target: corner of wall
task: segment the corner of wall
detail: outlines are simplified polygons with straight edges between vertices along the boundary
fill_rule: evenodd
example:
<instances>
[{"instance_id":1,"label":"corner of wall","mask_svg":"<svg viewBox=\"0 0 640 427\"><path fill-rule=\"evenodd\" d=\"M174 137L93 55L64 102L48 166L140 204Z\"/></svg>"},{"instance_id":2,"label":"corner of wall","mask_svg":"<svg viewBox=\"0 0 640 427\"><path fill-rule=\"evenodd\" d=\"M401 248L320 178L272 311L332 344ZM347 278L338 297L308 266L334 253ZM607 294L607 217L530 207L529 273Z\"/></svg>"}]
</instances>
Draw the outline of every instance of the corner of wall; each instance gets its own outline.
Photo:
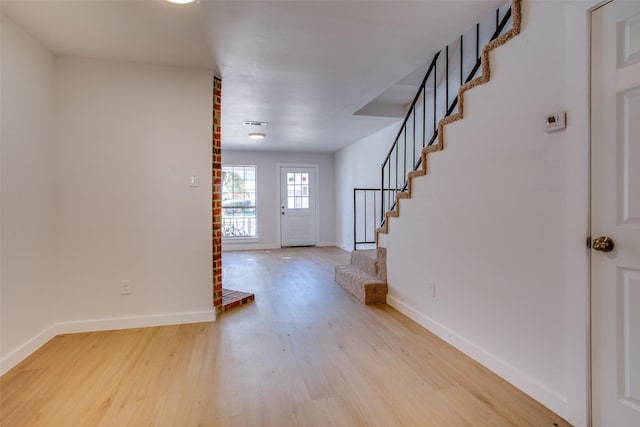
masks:
<instances>
[{"instance_id":1,"label":"corner of wall","mask_svg":"<svg viewBox=\"0 0 640 427\"><path fill-rule=\"evenodd\" d=\"M0 362L0 375L3 375L39 349L56 336L60 334L67 334L100 331L164 326L182 324L211 322L216 321L216 310L195 312L137 316L103 319L95 319L84 321L72 321L55 323L45 329L2 358Z\"/></svg>"},{"instance_id":2,"label":"corner of wall","mask_svg":"<svg viewBox=\"0 0 640 427\"><path fill-rule=\"evenodd\" d=\"M58 324L53 324L53 325L45 329L26 341L26 342L16 348L5 356L0 359L0 375L3 375L44 345L50 340L59 334Z\"/></svg>"}]
</instances>

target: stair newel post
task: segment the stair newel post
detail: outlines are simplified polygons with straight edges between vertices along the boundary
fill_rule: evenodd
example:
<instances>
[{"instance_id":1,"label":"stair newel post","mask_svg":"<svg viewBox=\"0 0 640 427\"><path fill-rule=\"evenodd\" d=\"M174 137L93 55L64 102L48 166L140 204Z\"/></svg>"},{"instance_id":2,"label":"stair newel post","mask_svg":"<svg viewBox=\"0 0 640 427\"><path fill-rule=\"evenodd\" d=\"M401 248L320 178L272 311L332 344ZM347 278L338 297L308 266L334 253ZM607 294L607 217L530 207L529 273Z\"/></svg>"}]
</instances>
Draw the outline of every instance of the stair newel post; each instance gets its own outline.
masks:
<instances>
[{"instance_id":1,"label":"stair newel post","mask_svg":"<svg viewBox=\"0 0 640 427\"><path fill-rule=\"evenodd\" d=\"M356 208L357 204L356 197L356 190L354 187L353 194L353 251L357 250L356 244L357 238L356 233L357 221Z\"/></svg>"},{"instance_id":2,"label":"stair newel post","mask_svg":"<svg viewBox=\"0 0 640 427\"><path fill-rule=\"evenodd\" d=\"M381 207L380 214L381 214L380 219L380 225L382 225L382 221L384 220L385 208L385 204L384 199L385 201L384 192L384 172L386 161L386 159L381 166L381 204L380 202Z\"/></svg>"}]
</instances>

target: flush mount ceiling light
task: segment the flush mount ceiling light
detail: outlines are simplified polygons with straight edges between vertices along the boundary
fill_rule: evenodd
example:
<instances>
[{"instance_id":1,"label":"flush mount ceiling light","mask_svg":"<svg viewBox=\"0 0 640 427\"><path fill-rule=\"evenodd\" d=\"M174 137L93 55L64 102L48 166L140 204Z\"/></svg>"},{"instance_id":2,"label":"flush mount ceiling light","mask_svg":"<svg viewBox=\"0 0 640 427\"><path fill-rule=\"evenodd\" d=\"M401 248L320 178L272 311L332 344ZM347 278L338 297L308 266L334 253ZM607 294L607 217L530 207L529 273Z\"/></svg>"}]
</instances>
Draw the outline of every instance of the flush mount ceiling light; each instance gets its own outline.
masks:
<instances>
[{"instance_id":1,"label":"flush mount ceiling light","mask_svg":"<svg viewBox=\"0 0 640 427\"><path fill-rule=\"evenodd\" d=\"M192 3L196 0L166 0L172 3L179 4L187 4Z\"/></svg>"},{"instance_id":2,"label":"flush mount ceiling light","mask_svg":"<svg viewBox=\"0 0 640 427\"><path fill-rule=\"evenodd\" d=\"M266 135L263 133L249 133L249 138L255 140L260 140L264 139Z\"/></svg>"}]
</instances>

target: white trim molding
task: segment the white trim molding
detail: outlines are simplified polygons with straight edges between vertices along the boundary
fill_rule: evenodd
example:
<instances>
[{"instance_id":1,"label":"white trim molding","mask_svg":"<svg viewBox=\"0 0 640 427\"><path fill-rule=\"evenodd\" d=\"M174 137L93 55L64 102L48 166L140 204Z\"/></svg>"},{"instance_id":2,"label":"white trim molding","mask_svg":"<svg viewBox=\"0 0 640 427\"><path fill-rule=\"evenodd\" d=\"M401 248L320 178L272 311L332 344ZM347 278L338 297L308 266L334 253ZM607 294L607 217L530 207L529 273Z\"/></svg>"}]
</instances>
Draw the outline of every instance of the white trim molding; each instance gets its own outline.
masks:
<instances>
[{"instance_id":1,"label":"white trim molding","mask_svg":"<svg viewBox=\"0 0 640 427\"><path fill-rule=\"evenodd\" d=\"M567 400L565 396L547 387L526 373L516 368L475 343L418 311L417 309L395 297L387 294L387 304L413 320L446 342L470 357L553 411L566 419L567 413Z\"/></svg>"},{"instance_id":2,"label":"white trim molding","mask_svg":"<svg viewBox=\"0 0 640 427\"><path fill-rule=\"evenodd\" d=\"M89 320L61 322L53 324L32 338L0 360L0 376L4 374L17 365L57 335L62 334L89 332L161 326L192 323L211 322L216 320L215 310L207 310L207 311L161 314Z\"/></svg>"}]
</instances>

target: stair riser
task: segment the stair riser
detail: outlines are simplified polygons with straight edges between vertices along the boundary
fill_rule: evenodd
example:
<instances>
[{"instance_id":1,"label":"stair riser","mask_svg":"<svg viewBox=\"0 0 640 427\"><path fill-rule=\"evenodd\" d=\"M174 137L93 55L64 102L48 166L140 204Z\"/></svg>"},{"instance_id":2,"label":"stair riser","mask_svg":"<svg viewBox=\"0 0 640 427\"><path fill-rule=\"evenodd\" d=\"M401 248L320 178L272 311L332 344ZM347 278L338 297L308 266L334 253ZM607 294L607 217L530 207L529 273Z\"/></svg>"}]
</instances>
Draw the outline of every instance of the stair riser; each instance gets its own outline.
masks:
<instances>
[{"instance_id":1,"label":"stair riser","mask_svg":"<svg viewBox=\"0 0 640 427\"><path fill-rule=\"evenodd\" d=\"M386 252L386 248L379 247L376 249L377 265L377 273L376 277L386 282L387 280L387 271Z\"/></svg>"},{"instance_id":2,"label":"stair riser","mask_svg":"<svg viewBox=\"0 0 640 427\"><path fill-rule=\"evenodd\" d=\"M378 249L354 251L351 254L351 264L357 267L366 273L382 281L386 281L386 248L376 248Z\"/></svg>"},{"instance_id":3,"label":"stair riser","mask_svg":"<svg viewBox=\"0 0 640 427\"><path fill-rule=\"evenodd\" d=\"M366 273L374 277L378 277L378 271L377 260L375 254L375 252L366 250L368 251L353 251L351 255L351 264L357 267Z\"/></svg>"}]
</instances>

